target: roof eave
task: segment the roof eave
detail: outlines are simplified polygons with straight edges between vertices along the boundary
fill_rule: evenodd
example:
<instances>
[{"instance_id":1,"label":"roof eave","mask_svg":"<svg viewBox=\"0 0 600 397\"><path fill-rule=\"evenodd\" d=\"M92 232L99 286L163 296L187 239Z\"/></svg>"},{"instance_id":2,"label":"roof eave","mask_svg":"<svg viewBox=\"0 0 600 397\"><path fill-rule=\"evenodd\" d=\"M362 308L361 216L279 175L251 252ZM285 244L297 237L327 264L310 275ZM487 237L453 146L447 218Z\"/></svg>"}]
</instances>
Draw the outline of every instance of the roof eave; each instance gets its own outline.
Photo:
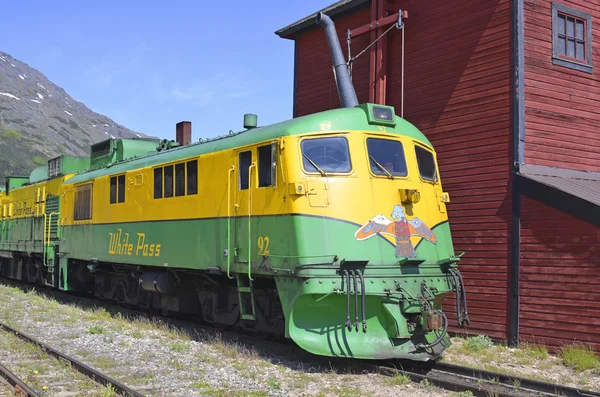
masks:
<instances>
[{"instance_id":1,"label":"roof eave","mask_svg":"<svg viewBox=\"0 0 600 397\"><path fill-rule=\"evenodd\" d=\"M341 0L316 12L285 27L280 29L275 32L279 37L286 39L294 39L296 34L316 25L315 18L319 12L323 12L333 19L341 14L355 9L360 6L371 2L371 0Z\"/></svg>"}]
</instances>

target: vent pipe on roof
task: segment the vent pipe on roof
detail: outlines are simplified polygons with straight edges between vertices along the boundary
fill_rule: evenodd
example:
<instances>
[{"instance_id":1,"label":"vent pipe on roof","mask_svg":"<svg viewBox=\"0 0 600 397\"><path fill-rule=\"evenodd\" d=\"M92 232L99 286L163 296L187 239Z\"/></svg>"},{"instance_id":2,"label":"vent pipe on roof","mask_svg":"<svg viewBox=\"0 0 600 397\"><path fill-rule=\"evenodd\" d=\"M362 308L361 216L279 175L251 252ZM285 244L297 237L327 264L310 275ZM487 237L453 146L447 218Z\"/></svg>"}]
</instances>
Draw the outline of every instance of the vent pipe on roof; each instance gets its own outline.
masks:
<instances>
[{"instance_id":1,"label":"vent pipe on roof","mask_svg":"<svg viewBox=\"0 0 600 397\"><path fill-rule=\"evenodd\" d=\"M334 23L329 16L319 12L316 18L316 23L324 28L328 42L335 70L336 83L340 100L341 106L345 108L351 108L358 105L358 101L354 87L349 75L348 70L341 48Z\"/></svg>"}]
</instances>

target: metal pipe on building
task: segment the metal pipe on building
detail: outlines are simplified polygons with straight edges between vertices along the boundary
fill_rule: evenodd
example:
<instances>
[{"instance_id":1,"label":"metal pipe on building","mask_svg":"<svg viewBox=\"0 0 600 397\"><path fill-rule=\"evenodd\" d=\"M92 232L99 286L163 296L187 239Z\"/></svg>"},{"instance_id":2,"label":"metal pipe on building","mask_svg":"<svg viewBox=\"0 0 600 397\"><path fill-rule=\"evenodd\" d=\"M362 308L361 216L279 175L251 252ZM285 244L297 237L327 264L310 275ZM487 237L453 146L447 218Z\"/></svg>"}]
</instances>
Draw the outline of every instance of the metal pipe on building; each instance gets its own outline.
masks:
<instances>
[{"instance_id":1,"label":"metal pipe on building","mask_svg":"<svg viewBox=\"0 0 600 397\"><path fill-rule=\"evenodd\" d=\"M337 33L334 23L329 16L319 12L316 18L316 23L324 28L328 42L334 66L336 83L337 88L340 99L341 106L345 108L351 108L356 106L359 104L353 84L350 78Z\"/></svg>"}]
</instances>

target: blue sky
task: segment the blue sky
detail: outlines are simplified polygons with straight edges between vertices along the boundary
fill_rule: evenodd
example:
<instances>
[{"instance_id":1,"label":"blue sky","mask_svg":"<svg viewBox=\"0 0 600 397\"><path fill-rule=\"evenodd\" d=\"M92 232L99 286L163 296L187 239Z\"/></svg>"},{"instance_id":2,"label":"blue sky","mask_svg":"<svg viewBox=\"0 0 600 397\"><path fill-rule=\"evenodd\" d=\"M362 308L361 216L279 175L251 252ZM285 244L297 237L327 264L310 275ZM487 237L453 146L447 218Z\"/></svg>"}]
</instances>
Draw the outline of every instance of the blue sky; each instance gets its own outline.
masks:
<instances>
[{"instance_id":1,"label":"blue sky","mask_svg":"<svg viewBox=\"0 0 600 397\"><path fill-rule=\"evenodd\" d=\"M175 0L167 1L72 1L12 1L4 0L2 8L2 39L1 50L37 69L79 101L96 111L133 130L155 136L174 139L175 123L184 120L192 121L193 140L224 134L231 130L242 130L243 113L257 113L259 126L292 118L293 42L279 38L274 31L331 4L335 0L182 1Z\"/></svg>"}]
</instances>

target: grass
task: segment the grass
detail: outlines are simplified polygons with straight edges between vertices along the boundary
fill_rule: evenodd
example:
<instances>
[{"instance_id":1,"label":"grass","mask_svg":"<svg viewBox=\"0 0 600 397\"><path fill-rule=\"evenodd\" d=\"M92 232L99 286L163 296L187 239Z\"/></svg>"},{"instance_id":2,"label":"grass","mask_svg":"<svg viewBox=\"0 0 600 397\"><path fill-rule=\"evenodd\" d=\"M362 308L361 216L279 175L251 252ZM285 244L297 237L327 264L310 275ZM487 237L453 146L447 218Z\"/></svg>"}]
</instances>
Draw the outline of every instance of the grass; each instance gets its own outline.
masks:
<instances>
[{"instance_id":1,"label":"grass","mask_svg":"<svg viewBox=\"0 0 600 397\"><path fill-rule=\"evenodd\" d=\"M22 135L16 131L11 129L3 129L2 132L5 135L10 136L16 138L22 138Z\"/></svg>"},{"instance_id":2,"label":"grass","mask_svg":"<svg viewBox=\"0 0 600 397\"><path fill-rule=\"evenodd\" d=\"M393 376L388 378L385 383L392 386L397 386L409 384L411 380L409 376L405 374L397 374Z\"/></svg>"},{"instance_id":3,"label":"grass","mask_svg":"<svg viewBox=\"0 0 600 397\"><path fill-rule=\"evenodd\" d=\"M466 338L465 346L468 351L478 352L491 347L494 345L491 339L486 335L476 335L478 336Z\"/></svg>"},{"instance_id":4,"label":"grass","mask_svg":"<svg viewBox=\"0 0 600 397\"><path fill-rule=\"evenodd\" d=\"M91 326L87 332L93 335L98 334L104 334L106 333L106 329L104 327L100 326Z\"/></svg>"},{"instance_id":5,"label":"grass","mask_svg":"<svg viewBox=\"0 0 600 397\"><path fill-rule=\"evenodd\" d=\"M579 372L600 367L600 360L598 356L594 351L591 346L583 344L574 344L563 347L561 353L563 364L574 369Z\"/></svg>"},{"instance_id":6,"label":"grass","mask_svg":"<svg viewBox=\"0 0 600 397\"><path fill-rule=\"evenodd\" d=\"M547 348L541 344L529 342L524 342L518 347L522 350L529 354L532 358L536 359L541 360L547 359L549 356Z\"/></svg>"},{"instance_id":7,"label":"grass","mask_svg":"<svg viewBox=\"0 0 600 397\"><path fill-rule=\"evenodd\" d=\"M281 384L275 379L269 379L268 381L267 379L267 384L269 387L269 388L278 390L281 388Z\"/></svg>"},{"instance_id":8,"label":"grass","mask_svg":"<svg viewBox=\"0 0 600 397\"><path fill-rule=\"evenodd\" d=\"M172 351L177 352L183 352L188 349L186 343L182 342L173 342L170 347Z\"/></svg>"}]
</instances>

